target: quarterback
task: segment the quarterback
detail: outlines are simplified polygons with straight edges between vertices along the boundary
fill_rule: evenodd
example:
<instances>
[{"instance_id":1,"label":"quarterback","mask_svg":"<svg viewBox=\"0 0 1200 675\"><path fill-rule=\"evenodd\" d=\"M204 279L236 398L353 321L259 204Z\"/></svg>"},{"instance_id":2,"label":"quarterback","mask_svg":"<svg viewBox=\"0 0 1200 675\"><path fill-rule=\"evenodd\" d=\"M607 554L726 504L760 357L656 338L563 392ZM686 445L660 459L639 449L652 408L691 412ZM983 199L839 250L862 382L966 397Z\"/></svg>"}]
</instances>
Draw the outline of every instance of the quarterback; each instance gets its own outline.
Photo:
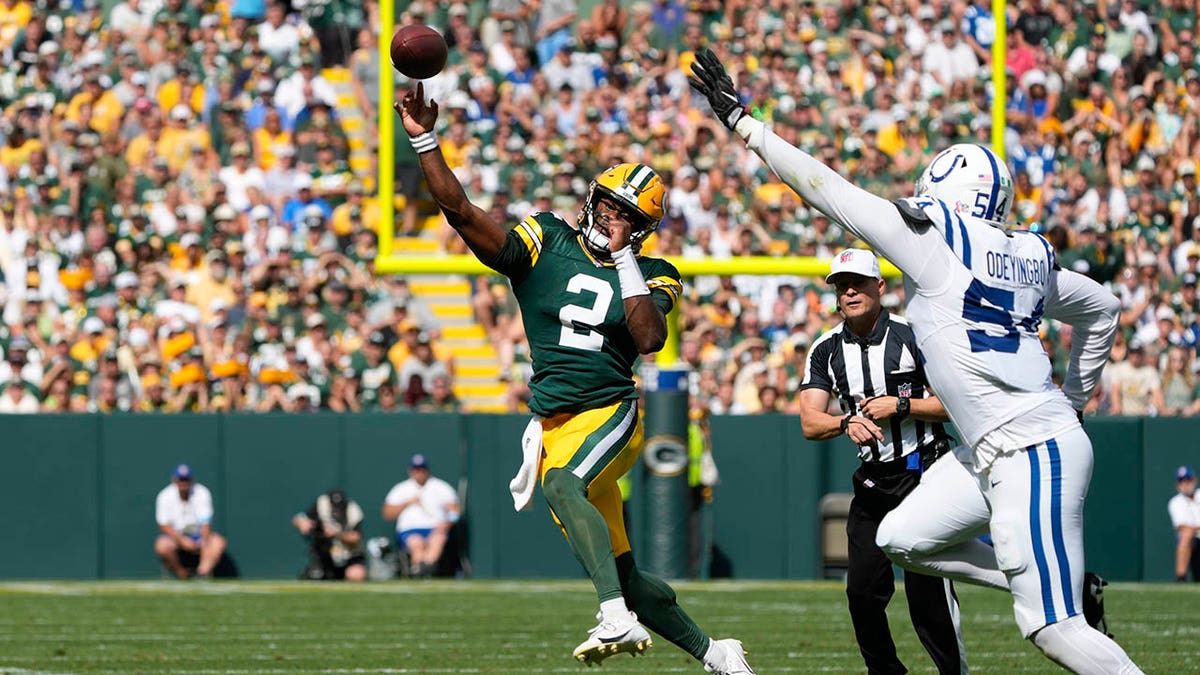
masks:
<instances>
[{"instance_id":1,"label":"quarterback","mask_svg":"<svg viewBox=\"0 0 1200 675\"><path fill-rule=\"evenodd\" d=\"M880 523L875 541L894 561L909 568L1011 590L1017 626L1047 657L1075 673L1124 675L1142 673L1118 644L1086 623L1082 611L1084 551L1081 514L1092 470L1092 446L1077 417L1096 385L1117 330L1118 300L1092 280L1058 267L1052 246L1038 234L1003 229L1013 200L1013 182L1004 163L986 147L956 144L936 155L916 184L916 196L890 202L852 185L832 169L783 140L746 112L726 71L713 52L705 48L692 66L692 86L706 97L714 114L810 205L842 225L894 263L904 274L909 320L922 352L939 356L926 364L927 377L967 446L960 459L947 454L923 476L921 484ZM1042 316L1063 320L1074 328L1068 373L1061 389L1051 381L1051 367L1037 334ZM994 551L974 538L990 528Z\"/></svg>"},{"instance_id":2,"label":"quarterback","mask_svg":"<svg viewBox=\"0 0 1200 675\"><path fill-rule=\"evenodd\" d=\"M572 550L594 584L600 605L599 622L573 653L578 660L591 665L619 653L639 654L652 644L644 625L701 661L708 672L731 674L752 673L739 640L711 640L677 604L674 591L665 582L636 567L626 532L617 480L629 470L642 450L643 430L632 371L637 355L658 352L667 337L666 316L682 288L677 270L665 261L638 255L642 241L658 227L664 212L665 187L658 174L643 164L618 164L593 179L576 229L552 213L534 213L508 231L469 201L461 185L444 160L433 132L438 112L437 102L427 102L420 82L393 104L416 151L430 191L449 223L483 263L508 277L521 309L533 361L531 410L540 418L542 454L538 475L547 501Z\"/></svg>"}]
</instances>

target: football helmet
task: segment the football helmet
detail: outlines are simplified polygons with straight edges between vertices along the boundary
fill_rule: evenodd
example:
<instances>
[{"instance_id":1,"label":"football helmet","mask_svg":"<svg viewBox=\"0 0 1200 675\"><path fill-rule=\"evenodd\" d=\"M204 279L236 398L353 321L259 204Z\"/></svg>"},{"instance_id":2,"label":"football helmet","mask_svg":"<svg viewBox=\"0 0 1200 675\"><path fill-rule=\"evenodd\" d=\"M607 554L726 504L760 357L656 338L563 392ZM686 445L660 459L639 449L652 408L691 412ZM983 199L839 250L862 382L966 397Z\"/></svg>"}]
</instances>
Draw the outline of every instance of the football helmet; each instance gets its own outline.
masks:
<instances>
[{"instance_id":1,"label":"football helmet","mask_svg":"<svg viewBox=\"0 0 1200 675\"><path fill-rule=\"evenodd\" d=\"M1013 179L1005 163L990 150L980 145L965 143L952 145L935 156L916 183L915 195L935 198L945 203L957 214L982 220L996 227L1004 227L1013 203L1014 194Z\"/></svg>"},{"instance_id":2,"label":"football helmet","mask_svg":"<svg viewBox=\"0 0 1200 675\"><path fill-rule=\"evenodd\" d=\"M636 253L646 238L658 228L665 212L666 190L661 178L651 167L638 163L622 163L609 168L597 176L591 183L578 219L578 225L586 245L594 256L606 260L610 258L609 237L599 230L596 221L596 201L602 196L613 199L627 210L632 226L630 236L630 245Z\"/></svg>"}]
</instances>

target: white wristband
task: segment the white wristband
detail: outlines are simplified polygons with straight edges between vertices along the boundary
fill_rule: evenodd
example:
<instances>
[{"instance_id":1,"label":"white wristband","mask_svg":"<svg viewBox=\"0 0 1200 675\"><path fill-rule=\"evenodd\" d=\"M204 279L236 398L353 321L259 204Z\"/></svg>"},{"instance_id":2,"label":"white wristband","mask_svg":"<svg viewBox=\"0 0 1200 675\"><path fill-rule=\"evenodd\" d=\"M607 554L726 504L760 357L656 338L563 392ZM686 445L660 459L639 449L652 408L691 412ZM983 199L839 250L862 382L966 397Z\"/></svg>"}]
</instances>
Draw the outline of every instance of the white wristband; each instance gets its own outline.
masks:
<instances>
[{"instance_id":1,"label":"white wristband","mask_svg":"<svg viewBox=\"0 0 1200 675\"><path fill-rule=\"evenodd\" d=\"M413 148L420 154L437 149L439 146L436 134L432 131L428 131L417 135L408 137Z\"/></svg>"},{"instance_id":2,"label":"white wristband","mask_svg":"<svg viewBox=\"0 0 1200 675\"><path fill-rule=\"evenodd\" d=\"M750 114L746 114L736 123L734 130L745 142L749 143L752 134L758 121L753 118Z\"/></svg>"},{"instance_id":3,"label":"white wristband","mask_svg":"<svg viewBox=\"0 0 1200 675\"><path fill-rule=\"evenodd\" d=\"M621 288L622 299L649 295L650 291L645 281L631 246L626 247L612 254L612 258L615 263Z\"/></svg>"}]
</instances>

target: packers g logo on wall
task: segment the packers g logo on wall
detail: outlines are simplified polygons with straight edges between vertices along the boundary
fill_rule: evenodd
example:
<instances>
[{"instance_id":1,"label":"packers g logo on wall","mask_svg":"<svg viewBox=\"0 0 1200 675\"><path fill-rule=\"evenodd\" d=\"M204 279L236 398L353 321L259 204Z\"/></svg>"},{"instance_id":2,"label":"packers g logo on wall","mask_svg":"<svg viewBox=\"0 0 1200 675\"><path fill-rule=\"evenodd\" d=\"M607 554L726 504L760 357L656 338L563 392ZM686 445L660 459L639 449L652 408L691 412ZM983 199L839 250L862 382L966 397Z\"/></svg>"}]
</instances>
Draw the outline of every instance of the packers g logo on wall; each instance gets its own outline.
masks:
<instances>
[{"instance_id":1,"label":"packers g logo on wall","mask_svg":"<svg viewBox=\"0 0 1200 675\"><path fill-rule=\"evenodd\" d=\"M661 435L650 438L646 443L643 454L643 458L647 468L651 474L657 477L672 477L681 475L686 471L688 463L688 452L684 439L676 436Z\"/></svg>"}]
</instances>

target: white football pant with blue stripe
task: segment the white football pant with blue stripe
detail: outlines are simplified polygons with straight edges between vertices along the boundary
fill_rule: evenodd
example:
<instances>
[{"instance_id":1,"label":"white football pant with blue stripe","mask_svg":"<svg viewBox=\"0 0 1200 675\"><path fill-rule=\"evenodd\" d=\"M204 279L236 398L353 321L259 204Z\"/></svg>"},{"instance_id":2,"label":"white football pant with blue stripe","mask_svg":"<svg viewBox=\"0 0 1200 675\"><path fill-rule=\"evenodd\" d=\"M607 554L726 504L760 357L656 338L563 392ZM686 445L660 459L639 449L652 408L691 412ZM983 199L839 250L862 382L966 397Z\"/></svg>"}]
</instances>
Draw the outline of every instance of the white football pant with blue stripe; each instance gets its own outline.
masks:
<instances>
[{"instance_id":1,"label":"white football pant with blue stripe","mask_svg":"<svg viewBox=\"0 0 1200 675\"><path fill-rule=\"evenodd\" d=\"M938 460L922 477L921 484L880 523L876 543L904 568L1012 592L1015 618L1024 637L1031 639L1047 656L1070 671L1087 675L1133 675L1141 672L1115 642L1086 625L1082 615L1083 569L1082 511L1092 468L1092 446L1085 432L1079 427L1033 447L1000 454L988 470L979 474L962 461L971 455L964 446ZM991 530L994 549L977 538Z\"/></svg>"},{"instance_id":2,"label":"white football pant with blue stripe","mask_svg":"<svg viewBox=\"0 0 1200 675\"><path fill-rule=\"evenodd\" d=\"M1059 437L1021 451L997 457L987 477L989 484L987 495L992 507L990 529L998 567L1007 576L1013 597L1016 620L1025 638L1043 627L1082 613L1082 592L1084 568L1083 509L1093 466L1092 445L1082 429L1078 428Z\"/></svg>"}]
</instances>

